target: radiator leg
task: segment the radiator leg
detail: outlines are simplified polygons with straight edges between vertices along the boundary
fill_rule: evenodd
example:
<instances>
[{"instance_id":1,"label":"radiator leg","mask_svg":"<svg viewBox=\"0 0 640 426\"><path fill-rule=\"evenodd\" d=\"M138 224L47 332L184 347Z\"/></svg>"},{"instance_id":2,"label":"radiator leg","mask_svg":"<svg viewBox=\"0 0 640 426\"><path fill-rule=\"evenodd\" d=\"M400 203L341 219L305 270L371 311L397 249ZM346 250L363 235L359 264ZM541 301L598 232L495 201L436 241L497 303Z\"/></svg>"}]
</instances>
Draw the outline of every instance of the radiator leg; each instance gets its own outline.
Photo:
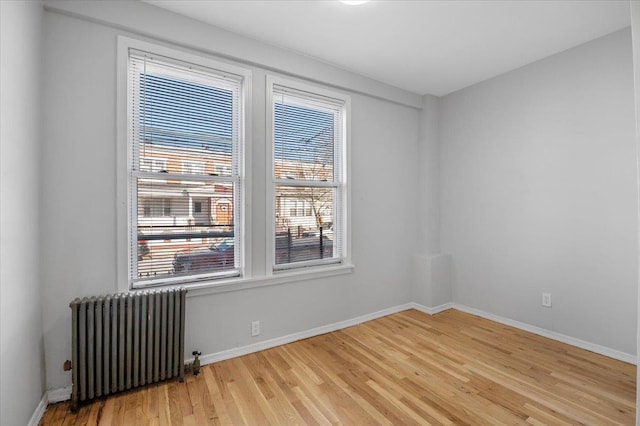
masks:
<instances>
[{"instance_id":1,"label":"radiator leg","mask_svg":"<svg viewBox=\"0 0 640 426\"><path fill-rule=\"evenodd\" d=\"M78 413L79 405L78 401L75 394L73 392L71 396L70 409L71 413L76 414Z\"/></svg>"}]
</instances>

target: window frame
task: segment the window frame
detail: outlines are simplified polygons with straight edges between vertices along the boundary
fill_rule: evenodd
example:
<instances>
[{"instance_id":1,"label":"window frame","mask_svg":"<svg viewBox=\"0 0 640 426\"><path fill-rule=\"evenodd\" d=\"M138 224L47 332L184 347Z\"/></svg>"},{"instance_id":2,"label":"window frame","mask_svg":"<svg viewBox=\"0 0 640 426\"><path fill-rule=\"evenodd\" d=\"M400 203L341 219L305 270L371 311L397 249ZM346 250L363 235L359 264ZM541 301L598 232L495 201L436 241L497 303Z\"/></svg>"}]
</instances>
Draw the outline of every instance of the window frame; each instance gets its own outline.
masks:
<instances>
[{"instance_id":1,"label":"window frame","mask_svg":"<svg viewBox=\"0 0 640 426\"><path fill-rule=\"evenodd\" d=\"M137 218L136 198L137 194L130 193L133 178L130 169L133 151L129 136L128 71L130 49L147 52L173 60L213 70L223 76L230 74L240 78L239 115L240 124L238 130L238 192L234 204L239 207L236 229L240 243L237 255L239 267L239 274L234 274L232 280L239 280L251 275L251 245L250 236L247 231L250 227L250 214L246 211L251 194L246 168L247 156L247 142L251 136L251 71L242 67L212 59L207 55L196 54L122 36L118 36L117 45L117 86L116 113L118 139L117 148L117 162L116 248L117 284L118 290L123 291L153 287L168 287L179 285L196 288L204 285L215 285L220 282L225 282L229 277L224 274L211 275L169 277L161 280L134 281L131 274L134 267L131 261L133 228L137 228L133 221ZM214 176L209 180L216 180Z\"/></svg>"},{"instance_id":2,"label":"window frame","mask_svg":"<svg viewBox=\"0 0 640 426\"><path fill-rule=\"evenodd\" d=\"M351 263L350 192L351 181L350 177L351 99L349 95L295 79L271 75L266 76L266 139L267 143L266 156L266 211L267 223L266 234L266 275L275 276L294 274L300 274L327 271L340 267L354 268ZM340 161L333 167L340 167L339 171L334 170L334 179L339 176L339 181L332 185L326 185L317 182L302 180L296 186L304 187L307 182L312 186L336 187L334 203L339 204L340 208L334 207L334 215L340 215L339 219L342 226L340 238L342 245L340 249L341 256L337 258L295 262L280 265L276 265L276 189L278 185L291 186L292 180L282 176L275 177L274 102L274 86L286 87L298 92L307 92L311 97L331 98L344 102L341 109L342 119L342 139L333 150L339 151ZM334 224L338 218L334 217Z\"/></svg>"}]
</instances>

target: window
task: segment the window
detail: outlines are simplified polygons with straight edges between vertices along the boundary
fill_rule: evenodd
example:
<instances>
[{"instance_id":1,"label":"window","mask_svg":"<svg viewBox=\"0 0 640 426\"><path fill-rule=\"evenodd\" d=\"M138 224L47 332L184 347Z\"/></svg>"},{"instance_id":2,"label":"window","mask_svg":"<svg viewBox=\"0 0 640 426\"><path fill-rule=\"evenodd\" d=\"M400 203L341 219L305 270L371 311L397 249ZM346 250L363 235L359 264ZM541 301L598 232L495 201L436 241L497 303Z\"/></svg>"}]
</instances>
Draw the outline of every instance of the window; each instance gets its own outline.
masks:
<instances>
[{"instance_id":1,"label":"window","mask_svg":"<svg viewBox=\"0 0 640 426\"><path fill-rule=\"evenodd\" d=\"M171 216L171 199L167 198L141 198L140 203L143 207L143 217L156 217Z\"/></svg>"},{"instance_id":2,"label":"window","mask_svg":"<svg viewBox=\"0 0 640 426\"><path fill-rule=\"evenodd\" d=\"M279 270L323 265L331 263L345 263L347 252L345 233L347 212L346 157L347 116L350 102L347 96L277 78L269 78L267 86L270 105L268 112L270 128L269 133L271 153L270 163L272 189L271 202L274 221L270 249L274 271ZM325 223L332 223L334 232L326 232Z\"/></svg>"},{"instance_id":3,"label":"window","mask_svg":"<svg viewBox=\"0 0 640 426\"><path fill-rule=\"evenodd\" d=\"M186 160L182 160L182 173L192 175L200 175L204 174L205 167L203 162L194 161Z\"/></svg>"},{"instance_id":4,"label":"window","mask_svg":"<svg viewBox=\"0 0 640 426\"><path fill-rule=\"evenodd\" d=\"M140 171L149 172L166 172L166 159L158 158L140 157Z\"/></svg>"},{"instance_id":5,"label":"window","mask_svg":"<svg viewBox=\"0 0 640 426\"><path fill-rule=\"evenodd\" d=\"M228 165L223 165L219 164L214 166L214 174L221 176L225 176L230 175L232 171L230 166Z\"/></svg>"},{"instance_id":6,"label":"window","mask_svg":"<svg viewBox=\"0 0 640 426\"><path fill-rule=\"evenodd\" d=\"M248 73L216 63L212 61L173 51L167 56L149 52L154 47L143 42L134 44L144 48L136 49L131 42L127 47L127 112L129 239L129 280L131 288L136 288L207 279L241 276L243 272L242 239L242 155L244 128L243 92ZM225 173L212 173L215 163L226 164ZM213 211L210 206L225 205L224 215ZM204 170L207 163L212 170ZM169 49L157 48L164 53Z\"/></svg>"}]
</instances>

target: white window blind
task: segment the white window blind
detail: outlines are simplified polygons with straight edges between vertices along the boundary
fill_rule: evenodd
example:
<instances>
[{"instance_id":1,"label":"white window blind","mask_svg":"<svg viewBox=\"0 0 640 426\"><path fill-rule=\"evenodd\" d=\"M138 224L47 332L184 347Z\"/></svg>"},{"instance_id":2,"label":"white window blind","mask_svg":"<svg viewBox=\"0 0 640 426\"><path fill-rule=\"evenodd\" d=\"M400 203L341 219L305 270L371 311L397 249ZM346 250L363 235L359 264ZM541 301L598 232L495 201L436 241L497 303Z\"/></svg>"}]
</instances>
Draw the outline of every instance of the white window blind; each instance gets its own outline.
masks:
<instances>
[{"instance_id":1,"label":"white window blind","mask_svg":"<svg viewBox=\"0 0 640 426\"><path fill-rule=\"evenodd\" d=\"M273 84L271 92L273 125L272 144L275 229L274 242L274 270L341 262L344 258L345 244L344 236L345 222L345 130L346 111L344 99L329 97L285 85Z\"/></svg>"},{"instance_id":2,"label":"white window blind","mask_svg":"<svg viewBox=\"0 0 640 426\"><path fill-rule=\"evenodd\" d=\"M242 99L243 77L129 48L128 63L128 129L129 155L130 281L133 288L220 277L238 276L241 270L240 203L242 183L240 165L242 142ZM224 175L217 172L222 165L230 172Z\"/></svg>"}]
</instances>

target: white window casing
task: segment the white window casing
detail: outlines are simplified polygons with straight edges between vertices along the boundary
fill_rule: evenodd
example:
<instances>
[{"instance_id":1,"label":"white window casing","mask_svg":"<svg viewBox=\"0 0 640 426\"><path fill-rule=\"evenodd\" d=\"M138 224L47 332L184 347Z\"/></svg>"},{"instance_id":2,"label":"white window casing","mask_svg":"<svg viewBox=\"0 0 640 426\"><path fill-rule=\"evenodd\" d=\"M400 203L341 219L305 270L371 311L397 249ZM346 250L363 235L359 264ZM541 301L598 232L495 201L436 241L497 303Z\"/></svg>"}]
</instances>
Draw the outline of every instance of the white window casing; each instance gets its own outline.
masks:
<instances>
[{"instance_id":1,"label":"white window casing","mask_svg":"<svg viewBox=\"0 0 640 426\"><path fill-rule=\"evenodd\" d=\"M126 140L126 156L121 154L123 144L119 143L119 162L126 158L126 184L119 179L119 200L126 187L128 251L127 258L128 289L222 280L245 275L247 270L244 260L244 152L246 93L250 84L249 71L203 57L131 39L119 37L119 86L125 93L119 93L118 105L125 111L126 117L118 116L119 135ZM222 161L230 167L230 173L221 177L213 171ZM212 207L222 199L229 208L217 215ZM119 258L118 266L123 267L124 262Z\"/></svg>"},{"instance_id":2,"label":"white window casing","mask_svg":"<svg viewBox=\"0 0 640 426\"><path fill-rule=\"evenodd\" d=\"M348 151L350 108L350 96L289 79L267 76L267 139L268 143L267 166L268 177L267 210L272 216L266 250L272 273L280 274L293 270L308 270L325 268L332 265L350 265L349 240L349 188Z\"/></svg>"}]
</instances>

